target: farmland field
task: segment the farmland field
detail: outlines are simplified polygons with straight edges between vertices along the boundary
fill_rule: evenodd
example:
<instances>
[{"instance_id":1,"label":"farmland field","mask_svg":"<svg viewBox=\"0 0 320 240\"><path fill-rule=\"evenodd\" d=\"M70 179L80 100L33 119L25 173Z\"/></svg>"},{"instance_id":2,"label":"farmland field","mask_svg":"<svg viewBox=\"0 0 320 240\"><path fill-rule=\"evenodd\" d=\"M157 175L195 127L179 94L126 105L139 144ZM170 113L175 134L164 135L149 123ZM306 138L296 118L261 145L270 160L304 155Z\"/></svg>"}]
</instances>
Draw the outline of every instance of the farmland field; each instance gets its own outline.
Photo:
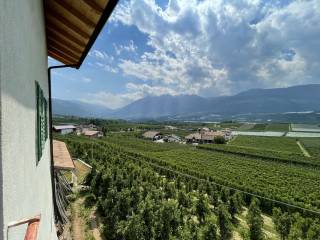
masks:
<instances>
[{"instance_id":1,"label":"farmland field","mask_svg":"<svg viewBox=\"0 0 320 240\"><path fill-rule=\"evenodd\" d=\"M297 138L320 138L320 133L312 132L288 132L286 135L286 137Z\"/></svg>"},{"instance_id":2,"label":"farmland field","mask_svg":"<svg viewBox=\"0 0 320 240\"><path fill-rule=\"evenodd\" d=\"M196 176L211 177L215 182L247 191L300 206L320 210L320 191L319 187L320 181L320 170L277 162L269 161L263 161L257 157L255 158L248 158L244 156L236 156L232 154L202 150L181 145L181 148L171 148L164 145L146 141L141 145L142 140L132 141L131 147L127 149L125 142L129 140L123 139L119 145L120 141L116 143L123 151L135 158L145 159L147 161L165 166L174 169L180 169L180 171ZM101 144L100 146L108 148L113 147L104 141L97 141L93 144ZM133 144L137 144L137 149L133 148ZM95 152L96 147L91 149ZM85 155L90 157L90 153ZM155 151L158 146L159 150Z\"/></svg>"},{"instance_id":3,"label":"farmland field","mask_svg":"<svg viewBox=\"0 0 320 240\"><path fill-rule=\"evenodd\" d=\"M196 148L207 150L221 152L238 155L242 156L258 158L266 160L292 164L291 163L300 165L305 166L316 167L320 167L320 158L315 155L311 157L306 157L299 153L295 153L284 151L280 151L268 150L260 148L248 147L233 145L229 144L225 145L211 144L204 144L206 145L201 145Z\"/></svg>"},{"instance_id":4,"label":"farmland field","mask_svg":"<svg viewBox=\"0 0 320 240\"><path fill-rule=\"evenodd\" d=\"M259 124L255 124L253 128L250 130L255 131L265 131L267 126L267 124L261 123L257 123Z\"/></svg>"},{"instance_id":5,"label":"farmland field","mask_svg":"<svg viewBox=\"0 0 320 240\"><path fill-rule=\"evenodd\" d=\"M309 206L314 209L320 209L320 190L318 186L320 183L320 171L277 163L269 162L264 162L258 159L255 160L244 157L230 155L222 153L217 153L211 154L206 151L184 150L173 150L169 151L149 153L149 156L158 158L170 164L176 165L182 168L205 174L212 177L217 181L236 187L268 196L277 199L281 199L287 202L294 203L301 206Z\"/></svg>"},{"instance_id":6,"label":"farmland field","mask_svg":"<svg viewBox=\"0 0 320 240\"><path fill-rule=\"evenodd\" d=\"M250 136L258 136L275 137L280 137L284 135L285 133L286 132L269 131L232 131L233 135L237 135Z\"/></svg>"},{"instance_id":7,"label":"farmland field","mask_svg":"<svg viewBox=\"0 0 320 240\"><path fill-rule=\"evenodd\" d=\"M311 154L311 156L315 157L319 157L320 159L320 138L301 138L299 139L302 144L307 151Z\"/></svg>"},{"instance_id":8,"label":"farmland field","mask_svg":"<svg viewBox=\"0 0 320 240\"><path fill-rule=\"evenodd\" d=\"M271 123L267 125L265 129L267 131L275 131L284 132L289 131L289 124L287 123Z\"/></svg>"},{"instance_id":9,"label":"farmland field","mask_svg":"<svg viewBox=\"0 0 320 240\"><path fill-rule=\"evenodd\" d=\"M287 123L246 123L244 124L238 128L237 127L237 131L244 131L261 132L265 131L272 132L284 132L289 131L289 124Z\"/></svg>"},{"instance_id":10,"label":"farmland field","mask_svg":"<svg viewBox=\"0 0 320 240\"><path fill-rule=\"evenodd\" d=\"M292 131L301 132L315 132L320 133L320 127L319 125L303 124L291 124L291 127Z\"/></svg>"},{"instance_id":11,"label":"farmland field","mask_svg":"<svg viewBox=\"0 0 320 240\"><path fill-rule=\"evenodd\" d=\"M201 219L196 210L200 199L210 200L212 210L207 213L217 219L217 207L222 203L231 204L231 200L225 197L225 191L231 196L237 193L244 194L244 198L249 204L252 198L251 194L257 194L261 204L261 210L269 215L275 207L283 207L284 214L292 214L297 211L304 217L313 216L307 221L314 225L319 224L314 216L296 207L305 208L309 210L320 211L320 168L316 158L307 158L303 156L294 138L237 136L229 145L207 144L196 146L173 143L157 143L142 139L136 134L119 133L110 135L99 140L92 140L84 137L70 136L57 136L67 143L72 155L88 162L96 169L88 181L91 187L91 198L96 199L98 208L103 217L103 224L108 227L104 233L111 239L124 239L127 233L133 234L130 228L121 228L122 224L133 226L144 219L141 209L151 203L158 204L158 209L162 209L168 202L180 204L182 190L190 199L190 204L181 208L184 219L198 219L192 231L202 231L202 222L206 226L205 219ZM316 149L319 143L308 139L300 139L305 148ZM273 232L273 239L280 239L273 224L269 225L263 230ZM232 229L239 234L247 228L246 224L235 224ZM162 215L156 210L152 211L156 222ZM114 225L118 229L111 231L114 235L110 238L110 230ZM245 219L245 212L237 215L241 218ZM186 226L186 221L179 221L182 227ZM173 207L170 211L170 217L174 211L178 207ZM177 239L185 239L176 232ZM121 221L114 216L121 215ZM286 206L282 204L290 204L295 206ZM137 222L131 222L135 217ZM156 227L149 222L150 227ZM112 224L117 221L116 225Z\"/></svg>"},{"instance_id":12,"label":"farmland field","mask_svg":"<svg viewBox=\"0 0 320 240\"><path fill-rule=\"evenodd\" d=\"M296 140L292 138L281 137L277 137L247 136L236 136L238 137L229 144L232 145L257 148L276 151L284 151L298 154L302 154L300 149L296 142Z\"/></svg>"},{"instance_id":13,"label":"farmland field","mask_svg":"<svg viewBox=\"0 0 320 240\"><path fill-rule=\"evenodd\" d=\"M237 131L245 131L252 130L252 129L255 125L255 123L246 123L242 125L238 128L237 127Z\"/></svg>"}]
</instances>

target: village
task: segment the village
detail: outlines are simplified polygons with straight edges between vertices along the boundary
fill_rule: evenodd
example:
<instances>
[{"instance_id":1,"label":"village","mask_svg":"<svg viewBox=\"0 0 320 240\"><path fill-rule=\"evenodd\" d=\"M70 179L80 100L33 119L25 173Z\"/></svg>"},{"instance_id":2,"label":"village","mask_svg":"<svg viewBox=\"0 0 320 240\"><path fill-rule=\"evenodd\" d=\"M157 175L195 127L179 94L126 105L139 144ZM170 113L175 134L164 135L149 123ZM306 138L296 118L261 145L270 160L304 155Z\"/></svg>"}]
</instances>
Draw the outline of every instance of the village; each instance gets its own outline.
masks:
<instances>
[{"instance_id":1,"label":"village","mask_svg":"<svg viewBox=\"0 0 320 240\"><path fill-rule=\"evenodd\" d=\"M232 133L230 129L217 130L213 130L206 127L202 127L204 128L199 128L198 130L187 135L183 138L175 134L163 134L159 131L149 131L145 132L142 136L146 139L149 139L157 143L172 142L183 144L191 144L196 145L201 144L216 143L221 144L225 143L231 139L232 137ZM168 126L166 126L166 130L169 127L173 130L172 128L176 128L177 127Z\"/></svg>"},{"instance_id":2,"label":"village","mask_svg":"<svg viewBox=\"0 0 320 240\"><path fill-rule=\"evenodd\" d=\"M156 143L168 143L191 144L195 145L202 144L208 144L212 143L223 144L231 140L233 135L231 128L226 128L218 130L212 129L205 127L195 129L180 129L175 126L167 125L163 127L163 132L161 129L153 130L149 130L137 129L129 128L120 130L116 133L134 132L138 132L142 138L152 141ZM85 124L73 125L69 124L67 125L53 125L53 130L55 133L63 135L68 134L74 134L78 136L83 136L91 138L100 138L104 136L108 137L108 133L105 135L103 129L93 124ZM178 134L180 130L188 132L182 135Z\"/></svg>"}]
</instances>

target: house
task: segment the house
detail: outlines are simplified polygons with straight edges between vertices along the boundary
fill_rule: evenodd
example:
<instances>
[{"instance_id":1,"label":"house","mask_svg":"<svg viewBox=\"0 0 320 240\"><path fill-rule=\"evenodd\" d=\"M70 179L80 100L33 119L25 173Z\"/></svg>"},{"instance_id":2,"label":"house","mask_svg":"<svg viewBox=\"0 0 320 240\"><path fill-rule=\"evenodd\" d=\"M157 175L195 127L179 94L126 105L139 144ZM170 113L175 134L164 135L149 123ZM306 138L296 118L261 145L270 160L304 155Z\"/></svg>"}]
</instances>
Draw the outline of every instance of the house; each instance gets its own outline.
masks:
<instances>
[{"instance_id":1,"label":"house","mask_svg":"<svg viewBox=\"0 0 320 240\"><path fill-rule=\"evenodd\" d=\"M180 142L181 140L182 139L178 136L174 134L170 134L172 135L168 135L163 138L165 142Z\"/></svg>"},{"instance_id":2,"label":"house","mask_svg":"<svg viewBox=\"0 0 320 240\"><path fill-rule=\"evenodd\" d=\"M177 130L178 128L174 126L168 125L164 127L166 128L164 129L169 130Z\"/></svg>"},{"instance_id":3,"label":"house","mask_svg":"<svg viewBox=\"0 0 320 240\"><path fill-rule=\"evenodd\" d=\"M54 132L59 133L63 135L75 132L76 131L76 127L73 125L54 125L52 129L53 129Z\"/></svg>"},{"instance_id":4,"label":"house","mask_svg":"<svg viewBox=\"0 0 320 240\"><path fill-rule=\"evenodd\" d=\"M59 197L55 188L56 178L53 159L51 87L52 72L62 68L73 68L75 72L83 62L116 4L117 0L92 0L88 1L70 0L59 1L51 0L1 0L0 5L0 100L1 104L0 113L1 118L0 135L0 213L0 239L32 239L58 240L57 231L61 232L64 220L58 204ZM54 66L48 66L48 56L51 64L61 62ZM24 236L35 236L30 238Z\"/></svg>"},{"instance_id":5,"label":"house","mask_svg":"<svg viewBox=\"0 0 320 240\"><path fill-rule=\"evenodd\" d=\"M202 132L194 133L187 135L185 138L188 144L189 143L214 143L214 139L217 137L224 137L225 139L225 133L221 131L205 131L207 132Z\"/></svg>"},{"instance_id":6,"label":"house","mask_svg":"<svg viewBox=\"0 0 320 240\"><path fill-rule=\"evenodd\" d=\"M162 138L162 134L160 132L154 131L149 131L145 132L142 136L145 138L154 140L158 140Z\"/></svg>"},{"instance_id":7,"label":"house","mask_svg":"<svg viewBox=\"0 0 320 240\"><path fill-rule=\"evenodd\" d=\"M189 143L197 143L201 142L202 138L201 134L199 133L194 133L190 134L186 136L185 137L185 138L188 144Z\"/></svg>"},{"instance_id":8,"label":"house","mask_svg":"<svg viewBox=\"0 0 320 240\"><path fill-rule=\"evenodd\" d=\"M92 138L98 138L103 137L103 133L100 131L86 130L88 131L84 131L83 134L85 136Z\"/></svg>"}]
</instances>

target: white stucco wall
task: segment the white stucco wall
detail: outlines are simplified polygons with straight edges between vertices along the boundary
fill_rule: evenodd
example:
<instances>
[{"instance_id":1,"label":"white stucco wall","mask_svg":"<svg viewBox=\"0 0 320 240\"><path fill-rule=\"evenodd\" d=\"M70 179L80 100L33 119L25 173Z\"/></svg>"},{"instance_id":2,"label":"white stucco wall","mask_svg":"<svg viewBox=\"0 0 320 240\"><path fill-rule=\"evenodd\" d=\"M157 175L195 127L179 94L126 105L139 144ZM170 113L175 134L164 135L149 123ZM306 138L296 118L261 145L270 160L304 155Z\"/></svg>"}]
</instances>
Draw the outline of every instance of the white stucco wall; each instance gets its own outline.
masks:
<instances>
[{"instance_id":1,"label":"white stucco wall","mask_svg":"<svg viewBox=\"0 0 320 240\"><path fill-rule=\"evenodd\" d=\"M35 81L38 81L47 99L48 97L47 61L43 7L43 0L0 0L0 103L1 107L0 115L1 127L0 132L1 156L1 195L0 206L1 216L0 223L3 230L0 234L1 239L23 239L25 227L15 228L10 230L7 238L7 226L9 222L41 214L41 220L38 240L56 239L53 215L52 194L50 175L50 163L49 140L47 140L43 155L38 165L36 165L36 98Z\"/></svg>"}]
</instances>

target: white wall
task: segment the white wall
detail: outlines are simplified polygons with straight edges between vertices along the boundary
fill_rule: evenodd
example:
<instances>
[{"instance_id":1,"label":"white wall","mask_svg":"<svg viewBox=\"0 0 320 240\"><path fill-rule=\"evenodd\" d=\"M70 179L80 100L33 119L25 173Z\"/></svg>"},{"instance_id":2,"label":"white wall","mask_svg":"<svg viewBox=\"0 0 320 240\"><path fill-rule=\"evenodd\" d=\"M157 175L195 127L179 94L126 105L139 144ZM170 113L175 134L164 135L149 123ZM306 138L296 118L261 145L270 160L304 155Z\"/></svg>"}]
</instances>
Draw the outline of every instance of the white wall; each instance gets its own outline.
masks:
<instances>
[{"instance_id":1,"label":"white wall","mask_svg":"<svg viewBox=\"0 0 320 240\"><path fill-rule=\"evenodd\" d=\"M38 81L48 99L47 63L43 6L43 0L0 0L0 102L1 106L0 116L1 166L0 177L2 177L1 185L0 202L1 217L0 222L3 232L0 232L0 239L6 239L7 226L9 222L36 215L41 213L41 221L38 239L43 240L56 239L53 215L52 194L50 175L50 166L49 141L47 141L42 158L37 167L36 162L36 99L35 81ZM23 239L25 227L10 230L8 239Z\"/></svg>"}]
</instances>

